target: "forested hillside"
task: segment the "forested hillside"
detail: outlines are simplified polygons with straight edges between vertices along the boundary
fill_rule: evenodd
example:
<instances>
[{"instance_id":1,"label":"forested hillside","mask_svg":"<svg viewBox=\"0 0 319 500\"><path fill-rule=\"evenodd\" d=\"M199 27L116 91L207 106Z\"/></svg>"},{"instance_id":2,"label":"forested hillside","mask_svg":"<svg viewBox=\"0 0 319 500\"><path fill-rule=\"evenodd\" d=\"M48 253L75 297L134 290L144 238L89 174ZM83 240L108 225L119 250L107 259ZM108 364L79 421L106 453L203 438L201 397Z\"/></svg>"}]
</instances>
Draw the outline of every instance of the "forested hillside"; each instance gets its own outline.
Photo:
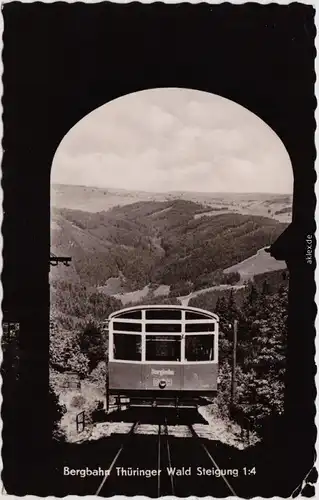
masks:
<instances>
[{"instance_id":1,"label":"forested hillside","mask_svg":"<svg viewBox=\"0 0 319 500\"><path fill-rule=\"evenodd\" d=\"M68 209L52 209L52 252L72 256L72 270L66 275L64 270L52 270L52 280L62 279L93 287L106 285L109 278L120 276L127 291L132 291L142 288L150 283L170 285L191 283L191 288L196 289L203 279L209 282L209 275L219 269L225 269L255 254L259 249L272 243L285 229L286 225L269 218L231 213L226 213L195 218L196 215L205 213L207 207L198 203L182 200L175 200L166 202L141 202L114 208L104 212L92 213Z\"/></svg>"}]
</instances>

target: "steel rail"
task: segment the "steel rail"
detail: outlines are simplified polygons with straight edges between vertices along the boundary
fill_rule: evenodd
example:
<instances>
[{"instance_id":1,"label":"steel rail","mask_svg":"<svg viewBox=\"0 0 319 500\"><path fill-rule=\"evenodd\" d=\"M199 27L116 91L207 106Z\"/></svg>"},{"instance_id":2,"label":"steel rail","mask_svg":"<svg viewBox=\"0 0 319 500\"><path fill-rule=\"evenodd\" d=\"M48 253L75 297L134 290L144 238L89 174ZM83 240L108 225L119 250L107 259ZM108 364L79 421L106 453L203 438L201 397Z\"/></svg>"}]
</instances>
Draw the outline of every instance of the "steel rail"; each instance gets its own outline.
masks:
<instances>
[{"instance_id":1,"label":"steel rail","mask_svg":"<svg viewBox=\"0 0 319 500\"><path fill-rule=\"evenodd\" d=\"M135 422L132 426L130 430L126 435L126 438L117 452L111 463L111 464L108 469L108 474L104 476L104 477L100 485L95 494L96 496L99 495L108 478L109 478L114 467L119 457L127 443L127 440L131 437L139 423L140 422Z\"/></svg>"},{"instance_id":2,"label":"steel rail","mask_svg":"<svg viewBox=\"0 0 319 500\"><path fill-rule=\"evenodd\" d=\"M208 450L204 443L203 444L200 438L194 429L192 425L188 425L193 437L197 440L215 467L215 468L220 470L220 469L216 462ZM238 496L229 482L224 476L220 476L224 481L229 489L235 497L239 498Z\"/></svg>"},{"instance_id":3,"label":"steel rail","mask_svg":"<svg viewBox=\"0 0 319 500\"><path fill-rule=\"evenodd\" d=\"M169 438L168 431L167 420L165 417L165 430L166 444L168 460L168 465L171 470L172 468L171 455L170 451ZM170 474L170 479L171 485L172 495L175 496L175 492L174 479L172 474Z\"/></svg>"},{"instance_id":4,"label":"steel rail","mask_svg":"<svg viewBox=\"0 0 319 500\"><path fill-rule=\"evenodd\" d=\"M161 487L161 473L159 472L161 469L161 424L159 424L158 435L158 444L157 463L157 467L158 471L157 478L157 495L158 499L161 495L160 493Z\"/></svg>"}]
</instances>

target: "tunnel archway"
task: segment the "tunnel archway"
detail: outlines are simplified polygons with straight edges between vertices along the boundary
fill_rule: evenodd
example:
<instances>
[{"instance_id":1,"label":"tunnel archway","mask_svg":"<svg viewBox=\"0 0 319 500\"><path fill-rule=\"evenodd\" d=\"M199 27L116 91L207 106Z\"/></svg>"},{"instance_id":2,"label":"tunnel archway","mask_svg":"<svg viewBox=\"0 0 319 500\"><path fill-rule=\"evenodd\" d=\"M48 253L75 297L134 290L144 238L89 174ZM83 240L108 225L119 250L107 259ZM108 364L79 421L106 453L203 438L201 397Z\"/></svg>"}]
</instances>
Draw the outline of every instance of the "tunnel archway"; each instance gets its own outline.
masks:
<instances>
[{"instance_id":1,"label":"tunnel archway","mask_svg":"<svg viewBox=\"0 0 319 500\"><path fill-rule=\"evenodd\" d=\"M156 88L143 90L122 96L92 111L71 128L59 144L53 159L51 174L51 246L52 256L63 256L70 258L75 251L86 252L84 240L89 240L90 252L103 249L98 239L84 234L90 217L86 215L75 231L72 215L61 225L54 214L62 210L78 210L92 214L139 201L143 202L164 203L169 199L177 199L201 204L203 216L221 215L226 212L256 217L266 217L283 224L291 222L292 212L293 173L288 152L280 139L269 126L253 113L235 102L218 95L192 89L172 88ZM78 257L62 274L68 280L80 282L79 273L75 268L82 259ZM73 234L68 240L66 223ZM202 216L195 213L194 218L198 219ZM159 244L157 249L163 253L163 249ZM118 268L115 257L112 264ZM275 231L276 237L280 234L277 227ZM56 275L61 275L59 266Z\"/></svg>"}]
</instances>

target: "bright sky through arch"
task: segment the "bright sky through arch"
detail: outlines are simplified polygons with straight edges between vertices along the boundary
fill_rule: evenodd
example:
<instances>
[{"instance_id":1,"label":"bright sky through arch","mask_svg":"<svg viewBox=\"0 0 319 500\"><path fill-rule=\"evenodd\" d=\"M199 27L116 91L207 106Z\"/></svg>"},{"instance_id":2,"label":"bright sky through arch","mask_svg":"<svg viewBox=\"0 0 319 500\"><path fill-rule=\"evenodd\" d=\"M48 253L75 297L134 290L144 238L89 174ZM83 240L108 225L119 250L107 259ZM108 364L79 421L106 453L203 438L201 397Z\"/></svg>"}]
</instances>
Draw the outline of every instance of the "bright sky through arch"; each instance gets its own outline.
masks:
<instances>
[{"instance_id":1,"label":"bright sky through arch","mask_svg":"<svg viewBox=\"0 0 319 500\"><path fill-rule=\"evenodd\" d=\"M293 174L290 158L281 140L262 120L245 108L223 97L196 90L171 88L145 90L124 96L110 102L88 114L71 129L61 142L54 157L51 174L51 182L55 183L158 192L174 191L260 193L293 193Z\"/></svg>"}]
</instances>

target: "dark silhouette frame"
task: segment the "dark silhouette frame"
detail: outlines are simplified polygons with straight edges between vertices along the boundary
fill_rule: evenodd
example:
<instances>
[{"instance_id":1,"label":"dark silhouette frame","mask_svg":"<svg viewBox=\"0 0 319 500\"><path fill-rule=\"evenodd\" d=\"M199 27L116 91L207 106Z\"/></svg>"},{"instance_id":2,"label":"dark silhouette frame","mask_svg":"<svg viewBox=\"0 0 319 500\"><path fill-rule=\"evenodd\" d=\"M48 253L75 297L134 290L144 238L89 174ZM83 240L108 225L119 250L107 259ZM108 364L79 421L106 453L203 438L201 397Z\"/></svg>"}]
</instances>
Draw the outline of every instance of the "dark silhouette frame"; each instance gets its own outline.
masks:
<instances>
[{"instance_id":1,"label":"dark silhouette frame","mask_svg":"<svg viewBox=\"0 0 319 500\"><path fill-rule=\"evenodd\" d=\"M291 158L294 176L293 222L271 248L271 254L287 262L290 275L288 368L287 375L285 425L276 442L285 452L286 461L278 464L287 476L287 483L301 480L309 470L314 460L315 427L314 340L315 303L314 260L310 266L305 259L307 235L312 235L314 244L315 121L314 72L314 8L296 3L288 6L248 4L236 6L227 3L219 5L189 4L167 5L160 3L145 5L133 2L127 5L104 3L87 5L83 3L24 4L13 2L3 6L4 24L3 168L4 218L2 229L4 240L2 281L4 290L3 307L4 321L14 319L20 323L21 371L18 401L4 400L2 410L3 426L2 477L7 493L18 495L30 494L44 496L52 494L54 481L51 422L48 407L48 377L50 234L50 171L54 154L60 142L71 127L92 110L122 95L147 88L166 87L192 88L218 94L241 104L264 120L282 140ZM279 460L274 447L273 460Z\"/></svg>"}]
</instances>

